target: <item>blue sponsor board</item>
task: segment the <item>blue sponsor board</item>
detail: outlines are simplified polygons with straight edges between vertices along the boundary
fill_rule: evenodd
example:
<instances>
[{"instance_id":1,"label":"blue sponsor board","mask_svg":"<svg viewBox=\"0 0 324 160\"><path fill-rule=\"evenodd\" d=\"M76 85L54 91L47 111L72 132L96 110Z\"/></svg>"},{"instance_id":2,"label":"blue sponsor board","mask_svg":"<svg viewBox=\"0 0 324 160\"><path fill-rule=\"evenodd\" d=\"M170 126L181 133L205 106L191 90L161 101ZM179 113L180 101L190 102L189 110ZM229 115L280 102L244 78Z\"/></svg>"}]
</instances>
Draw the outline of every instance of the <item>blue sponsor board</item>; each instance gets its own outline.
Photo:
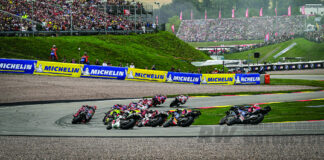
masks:
<instances>
[{"instance_id":1,"label":"blue sponsor board","mask_svg":"<svg viewBox=\"0 0 324 160\"><path fill-rule=\"evenodd\" d=\"M33 60L24 60L6 59L0 59L0 73L18 73L29 74L33 74L35 65L36 65L37 61Z\"/></svg>"},{"instance_id":2,"label":"blue sponsor board","mask_svg":"<svg viewBox=\"0 0 324 160\"><path fill-rule=\"evenodd\" d=\"M84 66L81 71L81 77L91 78L95 78L112 79L125 80L128 68L119 67L103 66L85 65Z\"/></svg>"},{"instance_id":3,"label":"blue sponsor board","mask_svg":"<svg viewBox=\"0 0 324 160\"><path fill-rule=\"evenodd\" d=\"M175 72L168 72L167 77L166 83L167 82L174 82L187 83L200 84L201 80L201 78L202 74L183 73Z\"/></svg>"},{"instance_id":4,"label":"blue sponsor board","mask_svg":"<svg viewBox=\"0 0 324 160\"><path fill-rule=\"evenodd\" d=\"M260 84L260 74L236 74L235 77L235 85L243 85L250 84L255 85Z\"/></svg>"}]
</instances>

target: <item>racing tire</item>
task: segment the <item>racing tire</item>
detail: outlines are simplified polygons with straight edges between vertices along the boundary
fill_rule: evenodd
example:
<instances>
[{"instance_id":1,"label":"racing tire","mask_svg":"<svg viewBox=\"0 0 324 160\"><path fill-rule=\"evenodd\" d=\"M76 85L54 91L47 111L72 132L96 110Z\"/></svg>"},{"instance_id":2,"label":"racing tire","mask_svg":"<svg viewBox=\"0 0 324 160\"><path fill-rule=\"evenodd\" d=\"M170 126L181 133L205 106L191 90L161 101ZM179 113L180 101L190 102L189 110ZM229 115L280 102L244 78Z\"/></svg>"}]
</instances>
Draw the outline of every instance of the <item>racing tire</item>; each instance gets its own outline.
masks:
<instances>
[{"instance_id":1,"label":"racing tire","mask_svg":"<svg viewBox=\"0 0 324 160\"><path fill-rule=\"evenodd\" d=\"M223 125L226 124L227 118L227 116L224 117L220 120L219 125Z\"/></svg>"},{"instance_id":2,"label":"racing tire","mask_svg":"<svg viewBox=\"0 0 324 160\"><path fill-rule=\"evenodd\" d=\"M106 128L107 130L111 130L112 129L112 125L113 124L109 123Z\"/></svg>"},{"instance_id":3,"label":"racing tire","mask_svg":"<svg viewBox=\"0 0 324 160\"><path fill-rule=\"evenodd\" d=\"M236 118L234 117L228 117L226 123L228 126L232 125L236 123Z\"/></svg>"},{"instance_id":4,"label":"racing tire","mask_svg":"<svg viewBox=\"0 0 324 160\"><path fill-rule=\"evenodd\" d=\"M258 114L256 119L251 120L250 123L255 125L260 123L260 121L261 123L264 118L264 115L262 114Z\"/></svg>"},{"instance_id":5,"label":"racing tire","mask_svg":"<svg viewBox=\"0 0 324 160\"><path fill-rule=\"evenodd\" d=\"M127 123L124 122L122 124L121 122L120 129L129 129L134 127L136 123L137 122L133 119L129 119L124 121L130 121Z\"/></svg>"},{"instance_id":6,"label":"racing tire","mask_svg":"<svg viewBox=\"0 0 324 160\"><path fill-rule=\"evenodd\" d=\"M150 124L151 124L151 127L157 127L161 122L162 120L163 122L163 118L159 116L160 117L156 117L158 118L152 120Z\"/></svg>"},{"instance_id":7,"label":"racing tire","mask_svg":"<svg viewBox=\"0 0 324 160\"><path fill-rule=\"evenodd\" d=\"M167 121L167 122L163 124L163 127L167 127L171 126L172 120L171 120Z\"/></svg>"},{"instance_id":8,"label":"racing tire","mask_svg":"<svg viewBox=\"0 0 324 160\"><path fill-rule=\"evenodd\" d=\"M183 122L182 124L182 121L179 125L182 127L188 127L194 122L194 118L192 116L188 116L190 117L186 117L188 118L187 121Z\"/></svg>"},{"instance_id":9,"label":"racing tire","mask_svg":"<svg viewBox=\"0 0 324 160\"><path fill-rule=\"evenodd\" d=\"M77 124L81 122L82 121L82 117L80 116L76 116L78 117L74 117L72 121L72 124Z\"/></svg>"}]
</instances>

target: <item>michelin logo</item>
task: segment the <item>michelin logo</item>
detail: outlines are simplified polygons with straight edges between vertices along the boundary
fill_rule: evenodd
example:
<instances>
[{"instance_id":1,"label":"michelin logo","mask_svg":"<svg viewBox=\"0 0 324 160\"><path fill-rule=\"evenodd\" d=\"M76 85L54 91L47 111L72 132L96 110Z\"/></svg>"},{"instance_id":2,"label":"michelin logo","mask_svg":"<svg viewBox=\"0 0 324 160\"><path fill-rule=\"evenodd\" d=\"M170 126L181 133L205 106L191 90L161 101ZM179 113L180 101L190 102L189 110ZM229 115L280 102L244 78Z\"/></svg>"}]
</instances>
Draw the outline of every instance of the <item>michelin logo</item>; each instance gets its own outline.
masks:
<instances>
[{"instance_id":1,"label":"michelin logo","mask_svg":"<svg viewBox=\"0 0 324 160\"><path fill-rule=\"evenodd\" d=\"M235 80L235 84L255 84L256 82L260 82L260 77L244 77L236 76Z\"/></svg>"},{"instance_id":2,"label":"michelin logo","mask_svg":"<svg viewBox=\"0 0 324 160\"><path fill-rule=\"evenodd\" d=\"M9 70L31 70L33 66L32 64L20 64L4 63L0 63L0 69Z\"/></svg>"},{"instance_id":3,"label":"michelin logo","mask_svg":"<svg viewBox=\"0 0 324 160\"><path fill-rule=\"evenodd\" d=\"M127 76L128 79L134 79L133 72L134 71L130 71L130 72Z\"/></svg>"},{"instance_id":4,"label":"michelin logo","mask_svg":"<svg viewBox=\"0 0 324 160\"><path fill-rule=\"evenodd\" d=\"M90 75L89 70L89 68L85 68L85 71L84 71L82 66L80 67L81 73L81 75L88 76Z\"/></svg>"},{"instance_id":5,"label":"michelin logo","mask_svg":"<svg viewBox=\"0 0 324 160\"><path fill-rule=\"evenodd\" d=\"M42 65L43 64L39 64L39 65L38 67L36 63L34 63L35 68L35 72L39 72L39 73L43 72Z\"/></svg>"},{"instance_id":6,"label":"michelin logo","mask_svg":"<svg viewBox=\"0 0 324 160\"><path fill-rule=\"evenodd\" d=\"M173 82L171 74L170 74L168 78L167 77L167 82Z\"/></svg>"},{"instance_id":7,"label":"michelin logo","mask_svg":"<svg viewBox=\"0 0 324 160\"><path fill-rule=\"evenodd\" d=\"M178 76L174 76L173 79L173 81L184 82L199 82L200 78L201 77L190 77Z\"/></svg>"},{"instance_id":8,"label":"michelin logo","mask_svg":"<svg viewBox=\"0 0 324 160\"><path fill-rule=\"evenodd\" d=\"M200 83L204 84L207 84L206 77L207 76L204 76L202 82Z\"/></svg>"}]
</instances>

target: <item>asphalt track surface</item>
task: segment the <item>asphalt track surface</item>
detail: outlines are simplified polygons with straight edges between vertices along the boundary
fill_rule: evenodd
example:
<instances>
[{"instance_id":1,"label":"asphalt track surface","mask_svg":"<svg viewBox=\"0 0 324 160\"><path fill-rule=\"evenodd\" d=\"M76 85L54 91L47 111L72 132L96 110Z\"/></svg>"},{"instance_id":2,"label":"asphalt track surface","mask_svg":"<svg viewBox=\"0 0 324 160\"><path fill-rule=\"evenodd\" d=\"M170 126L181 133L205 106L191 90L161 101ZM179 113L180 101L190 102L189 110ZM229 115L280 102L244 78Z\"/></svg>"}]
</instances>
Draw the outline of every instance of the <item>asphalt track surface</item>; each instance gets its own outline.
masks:
<instances>
[{"instance_id":1,"label":"asphalt track surface","mask_svg":"<svg viewBox=\"0 0 324 160\"><path fill-rule=\"evenodd\" d=\"M86 136L109 137L161 137L165 136L176 137L188 137L211 136L268 135L303 135L324 134L324 121L312 122L276 123L263 123L255 126L249 125L221 126L217 125L213 126L191 126L186 128L174 127L167 128L159 127L154 128L148 127L136 128L129 130L114 130L107 131L102 123L102 119L105 112L115 104L127 104L133 101L138 101L135 99L125 99L123 100L113 100L101 101L81 102L59 103L28 105L1 107L0 110L2 114L0 118L0 135L12 135L35 136ZM324 91L316 91L318 92L262 95L240 96L227 96L205 97L199 97L191 98L183 108L191 108L215 106L258 103L269 102L280 102L302 100L324 98ZM82 104L95 105L99 107L89 124L72 125L71 122L73 113L77 111ZM157 109L161 111L165 111L170 109L168 106L172 100L170 97L163 105L152 109Z\"/></svg>"}]
</instances>

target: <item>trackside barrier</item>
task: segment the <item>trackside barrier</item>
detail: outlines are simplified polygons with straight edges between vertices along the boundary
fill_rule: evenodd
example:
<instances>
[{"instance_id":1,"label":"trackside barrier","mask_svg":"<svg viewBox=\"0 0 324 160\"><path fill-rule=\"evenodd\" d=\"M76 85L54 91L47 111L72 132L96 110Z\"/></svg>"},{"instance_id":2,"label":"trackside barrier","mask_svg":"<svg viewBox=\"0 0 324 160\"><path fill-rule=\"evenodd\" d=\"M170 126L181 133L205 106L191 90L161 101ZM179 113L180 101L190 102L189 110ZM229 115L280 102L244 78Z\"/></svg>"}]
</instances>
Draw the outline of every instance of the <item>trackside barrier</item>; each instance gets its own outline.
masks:
<instances>
[{"instance_id":1,"label":"trackside barrier","mask_svg":"<svg viewBox=\"0 0 324 160\"><path fill-rule=\"evenodd\" d=\"M154 70L150 70L120 67L102 66L88 65L67 63L53 62L44 61L28 60L2 59L0 57L0 73L16 73L33 74L40 75L63 76L74 77L91 78L114 79L122 80L141 81L145 81L166 83L181 83L204 84L229 85L256 85L260 84L260 74L203 74L189 73L173 72ZM269 79L270 82L270 76Z\"/></svg>"},{"instance_id":2,"label":"trackside barrier","mask_svg":"<svg viewBox=\"0 0 324 160\"><path fill-rule=\"evenodd\" d=\"M97 78L108 79L112 79L125 80L128 68L119 67L103 66L88 65L84 65L83 69L81 71L81 77L84 78Z\"/></svg>"},{"instance_id":3,"label":"trackside barrier","mask_svg":"<svg viewBox=\"0 0 324 160\"><path fill-rule=\"evenodd\" d=\"M260 74L235 74L235 85L245 85L249 84L250 85L259 85L260 83Z\"/></svg>"},{"instance_id":4,"label":"trackside barrier","mask_svg":"<svg viewBox=\"0 0 324 160\"><path fill-rule=\"evenodd\" d=\"M167 71L152 70L138 69L132 68L128 68L127 75L125 80L140 81L149 81L160 82L164 82L166 81L166 77L168 73Z\"/></svg>"},{"instance_id":5,"label":"trackside barrier","mask_svg":"<svg viewBox=\"0 0 324 160\"><path fill-rule=\"evenodd\" d=\"M201 84L208 84L225 85L234 85L235 83L235 74L202 74L202 77Z\"/></svg>"},{"instance_id":6,"label":"trackside barrier","mask_svg":"<svg viewBox=\"0 0 324 160\"><path fill-rule=\"evenodd\" d=\"M34 70L34 67L37 62L36 60L25 60L7 59L0 59L0 73L14 73L29 74L33 74Z\"/></svg>"},{"instance_id":7,"label":"trackside barrier","mask_svg":"<svg viewBox=\"0 0 324 160\"><path fill-rule=\"evenodd\" d=\"M168 77L166 81L166 82L181 83L185 83L200 84L201 80L201 74L188 73L174 72L168 72L167 77Z\"/></svg>"},{"instance_id":8,"label":"trackside barrier","mask_svg":"<svg viewBox=\"0 0 324 160\"><path fill-rule=\"evenodd\" d=\"M46 75L59 76L76 77L80 77L82 68L83 68L83 65L79 64L65 63L54 62L42 61L37 61L37 64L35 68L34 74L39 75Z\"/></svg>"}]
</instances>

